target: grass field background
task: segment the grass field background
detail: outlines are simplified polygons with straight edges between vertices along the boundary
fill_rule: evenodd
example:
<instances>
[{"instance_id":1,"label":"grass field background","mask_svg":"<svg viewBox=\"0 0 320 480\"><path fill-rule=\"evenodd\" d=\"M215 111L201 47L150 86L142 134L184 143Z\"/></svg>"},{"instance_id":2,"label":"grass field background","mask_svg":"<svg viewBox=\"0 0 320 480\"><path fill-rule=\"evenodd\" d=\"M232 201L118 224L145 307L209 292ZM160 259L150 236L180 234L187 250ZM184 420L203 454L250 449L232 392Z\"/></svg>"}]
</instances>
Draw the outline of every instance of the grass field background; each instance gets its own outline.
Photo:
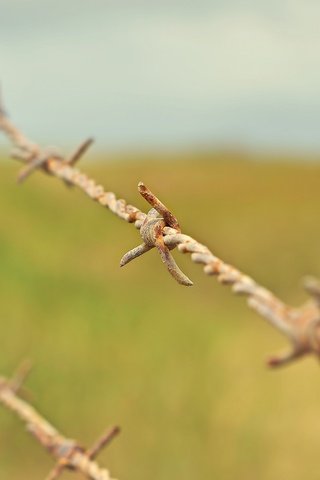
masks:
<instances>
[{"instance_id":1,"label":"grass field background","mask_svg":"<svg viewBox=\"0 0 320 480\"><path fill-rule=\"evenodd\" d=\"M286 340L246 306L244 299L233 296L228 288L203 275L201 268L179 253L173 252L179 264L195 284L192 288L180 287L167 273L154 250L123 269L118 268L121 256L140 241L137 231L88 199L82 192L66 188L58 181L37 173L21 188L14 183L18 165L5 162L3 155L0 178L0 372L9 375L23 358L32 358L35 368L28 382L34 404L62 432L88 446L108 425L121 424L122 434L98 459L111 470L113 477L123 480L232 480L319 479L320 411L320 368L315 358L308 358L277 371L268 370L263 362L268 355L287 347ZM299 282L304 274L320 275L320 187L320 166L315 163L283 162L278 159L256 162L238 158L204 155L193 158L118 161L84 162L82 167L108 189L146 211L147 206L137 192L137 182L142 179L176 214L184 230L209 246L215 254L249 274L290 303L297 305L306 299ZM14 480L43 480L53 464L52 460L24 430L18 419L0 406L0 478Z\"/></svg>"}]
</instances>

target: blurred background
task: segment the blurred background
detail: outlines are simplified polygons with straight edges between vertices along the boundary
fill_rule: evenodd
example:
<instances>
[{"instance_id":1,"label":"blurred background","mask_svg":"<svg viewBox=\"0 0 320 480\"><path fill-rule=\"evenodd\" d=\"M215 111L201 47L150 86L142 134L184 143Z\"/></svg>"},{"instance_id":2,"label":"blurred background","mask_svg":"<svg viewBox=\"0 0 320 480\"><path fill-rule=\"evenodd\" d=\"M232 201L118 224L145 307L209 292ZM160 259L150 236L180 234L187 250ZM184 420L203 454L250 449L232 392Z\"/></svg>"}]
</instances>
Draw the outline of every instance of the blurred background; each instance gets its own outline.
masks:
<instances>
[{"instance_id":1,"label":"blurred background","mask_svg":"<svg viewBox=\"0 0 320 480\"><path fill-rule=\"evenodd\" d=\"M319 175L320 71L319 3L314 1L248 1L245 5L232 1L80 1L0 0L0 76L5 104L14 121L38 142L59 145L67 152L88 135L96 135L97 143L80 167L108 189L145 211L147 207L137 193L137 182L143 179L176 214L184 230L209 246L215 254L249 274L290 304L297 305L306 299L299 280L306 274L320 275ZM186 289L173 282L154 251L120 270L118 261L125 252L139 243L138 231L88 200L83 194L37 172L21 189L14 184L18 168L9 158L9 143L2 137L0 188L0 374L10 375L22 358L31 358L36 366L28 382L34 405L65 434L89 446L108 425L120 423L123 433L100 457L116 479L254 479L318 479L318 444L320 439L319 364L311 357L276 372L264 367L264 358L287 345L284 339L237 298L177 252L174 256L195 285ZM44 479L53 461L25 431L18 420L0 406L0 478Z\"/></svg>"}]
</instances>

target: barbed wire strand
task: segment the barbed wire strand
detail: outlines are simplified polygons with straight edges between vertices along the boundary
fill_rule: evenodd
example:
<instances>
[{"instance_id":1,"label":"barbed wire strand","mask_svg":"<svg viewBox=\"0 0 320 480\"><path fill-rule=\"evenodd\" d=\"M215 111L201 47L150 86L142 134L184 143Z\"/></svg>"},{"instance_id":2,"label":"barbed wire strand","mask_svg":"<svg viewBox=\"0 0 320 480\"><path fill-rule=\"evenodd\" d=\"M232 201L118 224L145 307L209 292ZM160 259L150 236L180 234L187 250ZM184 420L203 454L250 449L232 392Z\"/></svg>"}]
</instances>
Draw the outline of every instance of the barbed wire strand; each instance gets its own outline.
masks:
<instances>
[{"instance_id":1,"label":"barbed wire strand","mask_svg":"<svg viewBox=\"0 0 320 480\"><path fill-rule=\"evenodd\" d=\"M157 197L141 182L138 187L140 193L153 208L147 214L122 199L118 199L113 192L108 191L74 166L92 143L92 139L85 140L70 156L65 158L53 148L43 148L31 141L10 121L3 107L0 107L0 128L13 144L12 157L26 164L19 175L18 180L23 181L37 169L62 180L66 185L78 187L93 200L126 222L133 223L140 232L143 243L126 254L121 260L121 267L154 247L157 249L170 274L181 284L189 286L193 283L177 266L170 252L176 247L180 252L190 254L192 261L203 266L204 274L214 275L221 284L229 285L234 293L246 296L248 305L290 340L292 346L291 350L270 358L268 364L272 367L283 365L308 353L320 356L320 330L319 320L320 290L319 281L309 278L305 286L307 291L311 296L311 300L298 308L288 306L267 289L263 287L250 277L217 257L207 247L191 237L182 233L177 219ZM314 293L315 288L319 293Z\"/></svg>"},{"instance_id":2,"label":"barbed wire strand","mask_svg":"<svg viewBox=\"0 0 320 480\"><path fill-rule=\"evenodd\" d=\"M56 465L48 475L46 480L55 480L66 469L76 471L82 474L90 480L113 480L107 470L100 467L94 460L101 451L119 432L119 427L114 427L103 434L93 447L87 450L82 447L74 440L65 437L60 433L42 416L27 402L18 396L18 394L24 381L27 372L24 365L10 381L4 377L0 377L0 403L18 416L26 425L27 431L33 435L37 440L57 461Z\"/></svg>"}]
</instances>

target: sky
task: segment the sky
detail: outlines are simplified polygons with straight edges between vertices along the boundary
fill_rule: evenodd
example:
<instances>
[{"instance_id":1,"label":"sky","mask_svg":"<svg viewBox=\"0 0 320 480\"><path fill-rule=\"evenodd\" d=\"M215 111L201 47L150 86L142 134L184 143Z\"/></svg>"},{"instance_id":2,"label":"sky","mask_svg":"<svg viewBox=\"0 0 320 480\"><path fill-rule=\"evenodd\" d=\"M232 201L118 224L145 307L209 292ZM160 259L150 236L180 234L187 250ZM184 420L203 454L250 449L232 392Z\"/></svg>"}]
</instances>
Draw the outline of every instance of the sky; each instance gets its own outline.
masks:
<instances>
[{"instance_id":1,"label":"sky","mask_svg":"<svg viewBox=\"0 0 320 480\"><path fill-rule=\"evenodd\" d=\"M215 1L163 0L0 0L0 80L6 108L14 119L32 138L55 144L72 144L92 134L102 148L183 147L245 146L262 148L320 151L320 0Z\"/></svg>"}]
</instances>

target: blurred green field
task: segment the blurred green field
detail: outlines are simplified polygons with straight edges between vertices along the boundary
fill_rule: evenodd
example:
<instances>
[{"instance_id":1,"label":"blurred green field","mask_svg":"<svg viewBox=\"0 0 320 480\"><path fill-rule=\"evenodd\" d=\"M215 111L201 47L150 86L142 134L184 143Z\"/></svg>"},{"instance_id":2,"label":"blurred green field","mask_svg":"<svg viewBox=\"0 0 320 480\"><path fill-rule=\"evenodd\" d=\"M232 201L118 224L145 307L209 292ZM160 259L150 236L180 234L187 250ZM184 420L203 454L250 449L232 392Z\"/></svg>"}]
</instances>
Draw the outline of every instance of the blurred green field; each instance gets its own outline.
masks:
<instances>
[{"instance_id":1,"label":"blurred green field","mask_svg":"<svg viewBox=\"0 0 320 480\"><path fill-rule=\"evenodd\" d=\"M18 166L2 160L0 179L0 308L1 328L0 372L9 375L23 357L31 358L36 366L28 382L35 404L63 433L89 446L107 425L121 424L123 433L98 459L108 467L114 477L123 480L260 479L319 480L318 446L320 441L320 369L315 359L309 358L278 371L269 371L264 364L265 357L288 345L284 339L245 305L245 301L203 274L201 268L177 252L175 256L183 269L196 285L184 289L172 280L154 251L120 270L119 261L123 253L139 243L138 231L91 202L82 192L69 190L57 181L37 173L21 188L14 185ZM81 165L107 188L146 210L143 199L139 198L136 187L139 179L149 185L176 214L184 230L212 248L214 253L251 275L291 304L298 304L306 299L299 281L304 274L320 275L320 187L320 165L275 161L265 162L212 158L205 154L202 159L138 161L94 163L87 162ZM24 430L18 419L0 406L0 479L44 479L53 461Z\"/></svg>"}]
</instances>

